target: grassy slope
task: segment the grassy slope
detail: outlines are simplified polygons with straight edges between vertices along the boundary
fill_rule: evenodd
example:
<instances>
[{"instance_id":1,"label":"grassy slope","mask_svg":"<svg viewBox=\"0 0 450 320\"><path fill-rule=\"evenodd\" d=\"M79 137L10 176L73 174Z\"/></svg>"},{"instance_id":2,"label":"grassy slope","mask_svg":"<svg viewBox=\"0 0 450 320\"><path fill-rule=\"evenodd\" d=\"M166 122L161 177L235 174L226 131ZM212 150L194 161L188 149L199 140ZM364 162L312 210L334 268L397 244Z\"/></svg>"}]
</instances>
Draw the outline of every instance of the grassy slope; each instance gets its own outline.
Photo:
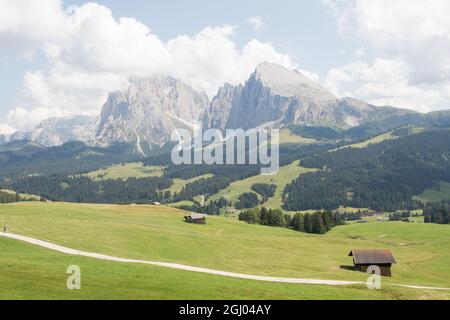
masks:
<instances>
[{"instance_id":1,"label":"grassy slope","mask_svg":"<svg viewBox=\"0 0 450 320\"><path fill-rule=\"evenodd\" d=\"M168 204L168 206L177 208L183 206L192 206L196 204L192 201L188 200L184 200L182 201L176 202Z\"/></svg>"},{"instance_id":2,"label":"grassy slope","mask_svg":"<svg viewBox=\"0 0 450 320\"><path fill-rule=\"evenodd\" d=\"M257 183L277 184L277 188L275 196L271 198L265 203L263 205L270 208L282 208L282 193L286 185L301 174L308 172L315 171L310 169L299 167L299 161L297 161L292 164L284 167L281 167L279 173L273 176L257 176L234 182L227 189L222 190L211 198L213 200L217 199L222 196L234 202L236 202L240 194L251 191L252 184ZM304 138L293 134L287 129L280 130L280 143L309 144L318 142L317 140ZM387 140L396 139L397 137L388 132L360 143L348 145L340 148L346 148L350 147L357 148L363 148L367 147L371 144L375 144Z\"/></svg>"},{"instance_id":3,"label":"grassy slope","mask_svg":"<svg viewBox=\"0 0 450 320\"><path fill-rule=\"evenodd\" d=\"M365 148L372 144L377 144L387 140L391 140L399 138L393 135L392 136L392 132L387 132L389 133L382 134L373 138L367 140L363 142L351 145L348 147L359 148Z\"/></svg>"},{"instance_id":4,"label":"grassy slope","mask_svg":"<svg viewBox=\"0 0 450 320\"><path fill-rule=\"evenodd\" d=\"M302 137L293 133L288 129L281 129L279 135L279 140L280 144L313 144L318 142L319 141L314 139Z\"/></svg>"},{"instance_id":5,"label":"grassy slope","mask_svg":"<svg viewBox=\"0 0 450 320\"><path fill-rule=\"evenodd\" d=\"M161 167L155 166L151 167L147 167L140 163L127 163L123 165L122 164L111 166L107 168L94 171L85 174L93 179L123 179L133 177L145 177L160 176L162 175L162 171Z\"/></svg>"},{"instance_id":6,"label":"grassy slope","mask_svg":"<svg viewBox=\"0 0 450 320\"><path fill-rule=\"evenodd\" d=\"M136 206L87 205L52 203L22 203L0 206L0 226L7 225L12 232L31 236L81 250L103 253L121 257L174 262L229 271L265 275L324 279L365 280L364 274L342 269L338 266L351 264L351 258L346 256L351 249L366 248L392 248L399 262L393 269L394 277L383 282L450 287L450 279L448 275L450 268L450 226L418 223L375 222L338 227L326 235L308 235L281 228L248 225L230 218L218 217L208 217L208 224L204 226L186 224L181 221L185 212L166 207Z\"/></svg>"},{"instance_id":7,"label":"grassy slope","mask_svg":"<svg viewBox=\"0 0 450 320\"><path fill-rule=\"evenodd\" d=\"M367 289L362 286L340 287L269 283L228 278L150 266L109 262L73 256L64 255L9 239L2 239L0 241L0 270L2 286L0 293L0 299L383 299L416 298L445 298L444 294L419 290L403 289L387 287L380 291ZM65 271L69 265L78 265L81 269L81 290L66 290L67 275Z\"/></svg>"},{"instance_id":8,"label":"grassy slope","mask_svg":"<svg viewBox=\"0 0 450 320\"><path fill-rule=\"evenodd\" d=\"M273 184L277 185L275 196L269 199L264 205L270 208L281 208L282 204L282 193L284 190L285 186L300 175L307 172L315 171L315 169L310 169L304 168L299 165L299 160L287 166L281 167L279 171L276 175L270 176L260 175L241 180L234 182L228 187L210 198L210 199L215 200L222 196L231 201L236 202L240 194L247 192L251 192L251 186L256 183L260 183Z\"/></svg>"},{"instance_id":9,"label":"grassy slope","mask_svg":"<svg viewBox=\"0 0 450 320\"><path fill-rule=\"evenodd\" d=\"M335 212L344 213L349 213L366 212L374 212L374 211L367 208L359 208L347 207L341 206L335 210Z\"/></svg>"},{"instance_id":10,"label":"grassy slope","mask_svg":"<svg viewBox=\"0 0 450 320\"><path fill-rule=\"evenodd\" d=\"M377 144L387 140L394 140L399 138L399 136L394 135L392 130L389 132L385 133L374 137L362 142L348 145L344 146L338 149L340 149L349 147L358 148L365 148L372 144ZM411 131L410 135L411 134L416 134L424 132L427 129L423 127L410 126L409 128Z\"/></svg>"},{"instance_id":11,"label":"grassy slope","mask_svg":"<svg viewBox=\"0 0 450 320\"><path fill-rule=\"evenodd\" d=\"M183 180L185 179L173 179L173 185L168 189L167 190L171 191L172 194L180 192L187 184L192 183L203 178L206 179L214 177L214 175L212 174L206 174L204 175L198 176L191 179Z\"/></svg>"},{"instance_id":12,"label":"grassy slope","mask_svg":"<svg viewBox=\"0 0 450 320\"><path fill-rule=\"evenodd\" d=\"M450 199L450 183L442 182L440 182L440 190L434 189L428 189L424 190L421 194L413 198L425 203L432 202L440 202L441 200L445 200Z\"/></svg>"},{"instance_id":13,"label":"grassy slope","mask_svg":"<svg viewBox=\"0 0 450 320\"><path fill-rule=\"evenodd\" d=\"M335 149L329 150L329 152L333 152L339 150L347 148L355 148L357 149L366 148L372 144L377 144L382 142L388 140L398 139L398 137L394 136L391 131L386 133L382 134L369 139L361 142L359 143L349 144Z\"/></svg>"}]
</instances>

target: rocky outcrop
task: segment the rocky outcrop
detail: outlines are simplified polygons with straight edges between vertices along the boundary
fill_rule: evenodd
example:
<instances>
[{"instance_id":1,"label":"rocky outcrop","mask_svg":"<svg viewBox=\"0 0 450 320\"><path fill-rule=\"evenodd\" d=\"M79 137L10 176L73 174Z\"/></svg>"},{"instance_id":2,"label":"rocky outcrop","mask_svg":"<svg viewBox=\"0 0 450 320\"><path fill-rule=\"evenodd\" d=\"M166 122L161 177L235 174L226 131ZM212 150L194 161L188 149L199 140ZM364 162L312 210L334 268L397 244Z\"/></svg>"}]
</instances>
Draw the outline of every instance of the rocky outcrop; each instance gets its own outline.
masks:
<instances>
[{"instance_id":1,"label":"rocky outcrop","mask_svg":"<svg viewBox=\"0 0 450 320\"><path fill-rule=\"evenodd\" d=\"M17 132L11 136L11 140L27 140L35 142L48 147L57 146L65 143L69 141L88 141L95 138L98 122L98 117L82 116L76 116L69 118L50 118L42 122L35 129L25 132Z\"/></svg>"},{"instance_id":2,"label":"rocky outcrop","mask_svg":"<svg viewBox=\"0 0 450 320\"><path fill-rule=\"evenodd\" d=\"M321 126L337 129L346 129L357 126L386 117L390 117L414 112L406 110L391 108L376 107L352 98L339 99L326 89L295 70L290 70L278 65L267 63L262 63L245 83L245 85L234 86L227 85L221 88L203 117L203 126L217 128L224 130L240 128L247 129L269 124L278 126L287 125L293 125Z\"/></svg>"},{"instance_id":3,"label":"rocky outcrop","mask_svg":"<svg viewBox=\"0 0 450 320\"><path fill-rule=\"evenodd\" d=\"M176 128L191 127L195 122L200 120L200 116L208 106L208 97L202 92L197 91L180 81L169 77L156 76L151 78L143 79L133 79L127 91L110 94L102 109L100 122L96 138L99 143L108 144L113 142L144 143L162 145L169 141L173 132Z\"/></svg>"}]
</instances>

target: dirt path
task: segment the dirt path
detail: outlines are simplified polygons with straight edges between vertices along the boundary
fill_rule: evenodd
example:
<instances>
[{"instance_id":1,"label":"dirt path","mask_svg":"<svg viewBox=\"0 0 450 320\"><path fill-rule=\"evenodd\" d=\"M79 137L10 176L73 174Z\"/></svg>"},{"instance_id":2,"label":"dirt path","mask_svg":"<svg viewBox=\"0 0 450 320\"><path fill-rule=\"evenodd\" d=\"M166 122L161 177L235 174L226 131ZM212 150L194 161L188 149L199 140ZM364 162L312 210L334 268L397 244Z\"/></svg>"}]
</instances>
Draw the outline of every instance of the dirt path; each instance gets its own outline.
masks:
<instances>
[{"instance_id":1,"label":"dirt path","mask_svg":"<svg viewBox=\"0 0 450 320\"><path fill-rule=\"evenodd\" d=\"M216 270L197 267L179 264L154 261L140 260L121 258L96 253L92 253L69 248L29 237L10 233L0 233L0 237L5 237L25 242L62 253L65 254L76 255L103 260L130 263L135 263L151 265L181 270L203 273L229 277L262 281L287 283L310 284L340 286L345 285L366 284L363 282L332 280L307 279L299 278L290 278L263 276L237 273ZM438 290L450 290L450 289L446 288L425 287L405 285L396 285L398 286L417 289Z\"/></svg>"}]
</instances>

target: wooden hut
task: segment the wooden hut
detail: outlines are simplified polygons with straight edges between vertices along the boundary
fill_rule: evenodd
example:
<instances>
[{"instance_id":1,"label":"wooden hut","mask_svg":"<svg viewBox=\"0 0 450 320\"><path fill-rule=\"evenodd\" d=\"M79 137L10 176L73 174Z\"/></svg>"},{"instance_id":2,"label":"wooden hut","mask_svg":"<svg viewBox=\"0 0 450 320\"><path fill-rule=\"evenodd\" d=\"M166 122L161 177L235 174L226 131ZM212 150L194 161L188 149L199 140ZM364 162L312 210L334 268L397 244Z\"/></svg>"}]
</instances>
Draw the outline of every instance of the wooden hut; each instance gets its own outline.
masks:
<instances>
[{"instance_id":1,"label":"wooden hut","mask_svg":"<svg viewBox=\"0 0 450 320\"><path fill-rule=\"evenodd\" d=\"M193 213L193 214L188 215L184 217L184 221L188 223L202 224L206 224L206 215L202 214Z\"/></svg>"},{"instance_id":2,"label":"wooden hut","mask_svg":"<svg viewBox=\"0 0 450 320\"><path fill-rule=\"evenodd\" d=\"M355 269L362 272L366 272L370 266L375 266L380 267L381 275L391 277L392 275L391 270L392 264L397 263L395 258L391 250L385 249L376 249L374 250L352 250L349 254L349 256L352 256L355 267Z\"/></svg>"}]
</instances>

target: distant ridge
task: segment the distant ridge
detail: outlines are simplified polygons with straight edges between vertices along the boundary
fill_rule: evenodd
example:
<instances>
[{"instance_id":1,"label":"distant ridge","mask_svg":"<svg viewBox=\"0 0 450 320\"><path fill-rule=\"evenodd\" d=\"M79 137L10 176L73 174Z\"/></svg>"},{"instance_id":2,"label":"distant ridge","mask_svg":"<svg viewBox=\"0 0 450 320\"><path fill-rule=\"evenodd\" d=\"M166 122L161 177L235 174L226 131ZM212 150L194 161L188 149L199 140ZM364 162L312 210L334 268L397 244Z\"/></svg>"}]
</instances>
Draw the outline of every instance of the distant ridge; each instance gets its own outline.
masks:
<instances>
[{"instance_id":1,"label":"distant ridge","mask_svg":"<svg viewBox=\"0 0 450 320\"><path fill-rule=\"evenodd\" d=\"M111 93L102 108L101 115L97 117L77 116L70 118L53 118L45 120L34 129L26 132L16 132L10 136L0 133L0 145L12 140L31 140L48 147L61 145L69 141L81 141L93 146L107 147L116 143L125 143L134 145L135 152L143 156L147 155L154 149L166 145L170 140L172 133L179 128L192 129L196 122L202 123L203 128L233 129L240 128L305 126L330 128L339 131L355 128L373 128L377 132L408 124L450 125L450 111L441 111L424 114L409 110L392 107L377 107L353 98L338 98L320 84L310 79L297 70L290 70L282 66L270 63L261 63L244 84L237 85L225 84L219 89L217 95L210 101L205 93L194 89L182 81L167 76L157 76L131 79L129 87L125 90Z\"/></svg>"}]
</instances>

